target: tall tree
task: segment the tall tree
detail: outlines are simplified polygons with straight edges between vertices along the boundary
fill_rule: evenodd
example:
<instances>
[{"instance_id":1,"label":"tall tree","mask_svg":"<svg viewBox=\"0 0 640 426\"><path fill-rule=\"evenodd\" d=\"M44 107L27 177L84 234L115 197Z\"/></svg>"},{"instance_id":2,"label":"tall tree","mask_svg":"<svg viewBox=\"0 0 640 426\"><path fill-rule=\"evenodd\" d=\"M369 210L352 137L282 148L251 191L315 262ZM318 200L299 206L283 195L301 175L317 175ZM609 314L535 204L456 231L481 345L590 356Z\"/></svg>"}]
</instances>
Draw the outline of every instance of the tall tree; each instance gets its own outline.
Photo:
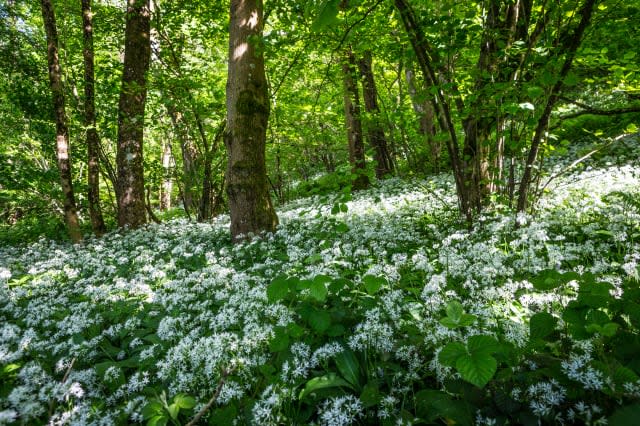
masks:
<instances>
[{"instance_id":1,"label":"tall tree","mask_svg":"<svg viewBox=\"0 0 640 426\"><path fill-rule=\"evenodd\" d=\"M228 161L226 177L231 219L231 234L234 241L238 241L248 234L274 230L278 221L269 193L265 159L266 133L270 109L261 40L263 28L263 0L230 0L230 11L228 76L226 97L227 111L227 127L224 138L228 156Z\"/></svg>"},{"instance_id":2,"label":"tall tree","mask_svg":"<svg viewBox=\"0 0 640 426\"><path fill-rule=\"evenodd\" d=\"M83 239L79 224L72 180L72 173L69 144L69 136L66 118L64 90L62 80L62 71L59 60L58 41L55 14L51 0L41 0L41 6L47 41L47 53L50 85L56 122L56 153L61 185L63 193L63 204L65 220L68 232L72 241L77 242Z\"/></svg>"},{"instance_id":3,"label":"tall tree","mask_svg":"<svg viewBox=\"0 0 640 426\"><path fill-rule=\"evenodd\" d=\"M106 229L100 205L99 174L100 173L99 156L99 138L96 126L94 85L94 63L93 30L91 0L82 0L83 32L84 81L84 91L85 97L84 101L87 151L88 159L88 195L89 213L93 230L96 235L103 235Z\"/></svg>"},{"instance_id":4,"label":"tall tree","mask_svg":"<svg viewBox=\"0 0 640 426\"><path fill-rule=\"evenodd\" d=\"M374 150L374 154L376 162L376 177L380 179L393 172L393 163L380 119L380 110L378 104L378 94L373 73L371 50L366 50L358 61L358 66L362 78L363 94L365 109L368 115L368 120L365 121L366 125L370 144Z\"/></svg>"},{"instance_id":5,"label":"tall tree","mask_svg":"<svg viewBox=\"0 0 640 426\"><path fill-rule=\"evenodd\" d=\"M563 86L563 80L567 77L572 65L586 29L590 23L595 5L597 0L586 0L583 5L579 13L580 20L577 26L571 35L567 35L565 49L566 55L558 76L559 77L553 86L547 99L543 112L539 118L525 165L525 169L522 177L520 181L517 208L519 212L526 210L528 201L529 187L531 183L533 166L537 158L540 144L544 133L548 125L553 107L558 100Z\"/></svg>"},{"instance_id":6,"label":"tall tree","mask_svg":"<svg viewBox=\"0 0 640 426\"><path fill-rule=\"evenodd\" d=\"M118 203L118 223L120 227L128 226L134 228L146 223L144 182L143 165L143 145L144 113L147 89L146 84L146 73L149 67L151 47L150 42L150 15L149 0L128 0L126 16L124 65L119 103L118 122L118 139L116 160L118 171L117 193Z\"/></svg>"},{"instance_id":7,"label":"tall tree","mask_svg":"<svg viewBox=\"0 0 640 426\"><path fill-rule=\"evenodd\" d=\"M352 183L352 188L355 190L363 189L369 186L369 179L365 172L366 167L365 160L365 153L362 129L360 101L356 75L356 63L354 54L349 46L345 51L344 57L342 63L342 68L344 92L343 93L344 99L345 119L347 132L349 153L349 159L355 178Z\"/></svg>"}]
</instances>

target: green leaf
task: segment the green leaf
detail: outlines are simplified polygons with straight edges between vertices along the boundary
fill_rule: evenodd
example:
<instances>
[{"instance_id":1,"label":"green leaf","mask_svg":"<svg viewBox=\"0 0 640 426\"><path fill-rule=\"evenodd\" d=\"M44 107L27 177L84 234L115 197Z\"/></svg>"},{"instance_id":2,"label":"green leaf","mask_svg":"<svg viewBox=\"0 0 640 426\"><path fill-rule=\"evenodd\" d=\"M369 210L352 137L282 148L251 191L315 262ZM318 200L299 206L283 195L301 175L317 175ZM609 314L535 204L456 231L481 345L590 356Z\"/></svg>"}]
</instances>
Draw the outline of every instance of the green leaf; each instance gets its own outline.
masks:
<instances>
[{"instance_id":1,"label":"green leaf","mask_svg":"<svg viewBox=\"0 0 640 426\"><path fill-rule=\"evenodd\" d=\"M636 403L618 409L608 420L608 424L611 426L628 426L637 424L638 420L640 417L640 404Z\"/></svg>"},{"instance_id":2,"label":"green leaf","mask_svg":"<svg viewBox=\"0 0 640 426\"><path fill-rule=\"evenodd\" d=\"M323 376L313 378L307 382L305 386L299 395L298 399L301 400L307 396L319 390L324 389L338 387L345 387L351 389L353 389L351 385L348 382L341 378L335 373L331 372Z\"/></svg>"},{"instance_id":3,"label":"green leaf","mask_svg":"<svg viewBox=\"0 0 640 426\"><path fill-rule=\"evenodd\" d=\"M183 394L177 394L174 398L173 400L175 404L179 407L183 409L190 409L196 406L196 400L194 397Z\"/></svg>"},{"instance_id":4,"label":"green leaf","mask_svg":"<svg viewBox=\"0 0 640 426\"><path fill-rule=\"evenodd\" d=\"M209 418L209 425L216 426L226 425L230 425L234 424L234 421L238 415L238 411L235 405L230 405L213 410Z\"/></svg>"},{"instance_id":5,"label":"green leaf","mask_svg":"<svg viewBox=\"0 0 640 426\"><path fill-rule=\"evenodd\" d=\"M386 282L384 278L371 275L365 275L362 279L365 289L369 295L373 295L377 293Z\"/></svg>"},{"instance_id":6,"label":"green leaf","mask_svg":"<svg viewBox=\"0 0 640 426\"><path fill-rule=\"evenodd\" d=\"M468 338L467 345L467 349L470 354L480 356L490 355L498 351L500 347L498 342L494 337L487 335L475 335Z\"/></svg>"},{"instance_id":7,"label":"green leaf","mask_svg":"<svg viewBox=\"0 0 640 426\"><path fill-rule=\"evenodd\" d=\"M544 94L544 90L541 87L537 86L531 86L526 89L527 91L528 96L533 99L537 99L538 98Z\"/></svg>"},{"instance_id":8,"label":"green leaf","mask_svg":"<svg viewBox=\"0 0 640 426\"><path fill-rule=\"evenodd\" d=\"M620 326L616 323L612 322L605 324L602 328L600 332L603 336L608 337L612 337L616 334L619 327Z\"/></svg>"},{"instance_id":9,"label":"green leaf","mask_svg":"<svg viewBox=\"0 0 640 426\"><path fill-rule=\"evenodd\" d=\"M314 280L311 284L309 288L311 296L312 297L320 302L324 302L327 298L328 292L326 285L322 281L318 281Z\"/></svg>"},{"instance_id":10,"label":"green leaf","mask_svg":"<svg viewBox=\"0 0 640 426\"><path fill-rule=\"evenodd\" d=\"M339 0L326 0L320 5L318 14L311 26L311 31L316 32L321 31L321 30L338 22L337 16L338 14L338 6Z\"/></svg>"},{"instance_id":11,"label":"green leaf","mask_svg":"<svg viewBox=\"0 0 640 426\"><path fill-rule=\"evenodd\" d=\"M380 403L381 397L378 386L375 382L368 382L363 388L363 390L359 398L365 407L366 408L375 406Z\"/></svg>"},{"instance_id":12,"label":"green leaf","mask_svg":"<svg viewBox=\"0 0 640 426\"><path fill-rule=\"evenodd\" d=\"M530 320L530 339L543 339L553 333L557 324L558 320L550 314L546 312L541 312L532 316Z\"/></svg>"},{"instance_id":13,"label":"green leaf","mask_svg":"<svg viewBox=\"0 0 640 426\"><path fill-rule=\"evenodd\" d=\"M464 311L463 307L461 303L457 301L453 301L449 302L446 308L446 312L447 316L448 317L457 323L461 318Z\"/></svg>"},{"instance_id":14,"label":"green leaf","mask_svg":"<svg viewBox=\"0 0 640 426\"><path fill-rule=\"evenodd\" d=\"M456 368L461 375L463 379L481 388L483 388L491 379L497 370L497 363L496 359L489 355L483 354L471 354L471 355L459 357L456 363Z\"/></svg>"},{"instance_id":15,"label":"green leaf","mask_svg":"<svg viewBox=\"0 0 640 426\"><path fill-rule=\"evenodd\" d=\"M177 420L180 409L180 408L177 404L173 403L167 407L167 410L170 416L173 420Z\"/></svg>"},{"instance_id":16,"label":"green leaf","mask_svg":"<svg viewBox=\"0 0 640 426\"><path fill-rule=\"evenodd\" d=\"M353 351L347 348L342 352L336 355L334 359L339 372L343 378L356 388L359 388L360 376L360 365Z\"/></svg>"},{"instance_id":17,"label":"green leaf","mask_svg":"<svg viewBox=\"0 0 640 426\"><path fill-rule=\"evenodd\" d=\"M288 280L283 276L279 276L272 281L267 288L267 297L269 302L273 303L283 299L288 295L290 287Z\"/></svg>"},{"instance_id":18,"label":"green leaf","mask_svg":"<svg viewBox=\"0 0 640 426\"><path fill-rule=\"evenodd\" d=\"M165 415L158 415L149 419L147 423L147 426L166 426L169 418Z\"/></svg>"},{"instance_id":19,"label":"green leaf","mask_svg":"<svg viewBox=\"0 0 640 426\"><path fill-rule=\"evenodd\" d=\"M619 366L615 371L613 375L614 382L618 386L622 386L626 383L634 383L639 380L638 375L632 370L623 366Z\"/></svg>"},{"instance_id":20,"label":"green leaf","mask_svg":"<svg viewBox=\"0 0 640 426\"><path fill-rule=\"evenodd\" d=\"M158 401L151 401L144 406L142 410L142 415L144 420L146 420L163 413L163 405Z\"/></svg>"},{"instance_id":21,"label":"green leaf","mask_svg":"<svg viewBox=\"0 0 640 426\"><path fill-rule=\"evenodd\" d=\"M331 319L329 313L322 311L317 311L309 317L309 323L312 329L319 333L325 332L329 327L331 323Z\"/></svg>"},{"instance_id":22,"label":"green leaf","mask_svg":"<svg viewBox=\"0 0 640 426\"><path fill-rule=\"evenodd\" d=\"M269 343L269 348L271 352L280 352L286 350L289 346L290 340L285 328L283 327L275 327L275 333L274 337Z\"/></svg>"},{"instance_id":23,"label":"green leaf","mask_svg":"<svg viewBox=\"0 0 640 426\"><path fill-rule=\"evenodd\" d=\"M467 349L462 343L458 342L450 342L441 350L438 356L438 359L441 364L451 367L455 367L458 359L463 356L467 356Z\"/></svg>"}]
</instances>

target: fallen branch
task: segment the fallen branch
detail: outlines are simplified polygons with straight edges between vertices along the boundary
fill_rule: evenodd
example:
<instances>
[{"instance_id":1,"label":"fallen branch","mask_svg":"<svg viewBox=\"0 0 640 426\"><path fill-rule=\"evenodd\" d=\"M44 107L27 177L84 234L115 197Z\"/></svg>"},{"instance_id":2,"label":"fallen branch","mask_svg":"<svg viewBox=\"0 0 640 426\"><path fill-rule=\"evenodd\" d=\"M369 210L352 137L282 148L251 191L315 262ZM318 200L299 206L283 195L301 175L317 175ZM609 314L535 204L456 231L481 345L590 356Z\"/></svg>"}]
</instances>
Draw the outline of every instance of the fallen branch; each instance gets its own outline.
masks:
<instances>
[{"instance_id":1,"label":"fallen branch","mask_svg":"<svg viewBox=\"0 0 640 426\"><path fill-rule=\"evenodd\" d=\"M185 425L188 426L195 426L198 422L210 408L214 405L216 401L219 396L226 379L231 373L232 369L227 370L223 370L222 376L212 397L207 403L194 417L190 422Z\"/></svg>"}]
</instances>

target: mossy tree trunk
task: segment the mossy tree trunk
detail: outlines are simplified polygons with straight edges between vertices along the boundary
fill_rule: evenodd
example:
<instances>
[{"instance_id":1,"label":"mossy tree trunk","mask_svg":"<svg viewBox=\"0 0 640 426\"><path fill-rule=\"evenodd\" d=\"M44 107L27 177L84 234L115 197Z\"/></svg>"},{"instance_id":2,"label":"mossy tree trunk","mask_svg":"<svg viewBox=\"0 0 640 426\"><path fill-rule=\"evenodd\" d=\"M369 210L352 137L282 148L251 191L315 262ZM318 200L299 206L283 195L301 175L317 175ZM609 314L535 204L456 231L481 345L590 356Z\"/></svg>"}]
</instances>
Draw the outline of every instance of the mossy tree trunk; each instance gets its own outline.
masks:
<instances>
[{"instance_id":1,"label":"mossy tree trunk","mask_svg":"<svg viewBox=\"0 0 640 426\"><path fill-rule=\"evenodd\" d=\"M151 47L150 42L150 17L149 0L128 0L126 16L124 66L119 104L118 125L117 165L118 171L118 226L136 228L146 223L146 216L143 165L143 143L144 113L146 97L146 73L149 67Z\"/></svg>"},{"instance_id":2,"label":"mossy tree trunk","mask_svg":"<svg viewBox=\"0 0 640 426\"><path fill-rule=\"evenodd\" d=\"M88 195L89 213L94 233L99 236L105 233L106 229L100 205L99 176L100 171L99 156L99 138L96 127L94 85L94 63L93 30L91 4L91 0L82 0L83 30L84 81L84 91L85 97L84 101L87 151L88 159Z\"/></svg>"},{"instance_id":3,"label":"mossy tree trunk","mask_svg":"<svg viewBox=\"0 0 640 426\"><path fill-rule=\"evenodd\" d=\"M64 90L62 80L62 70L59 62L58 39L54 8L51 0L41 0L41 6L47 41L47 50L49 77L56 123L56 149L57 163L63 195L63 206L66 225L70 237L73 242L79 242L83 237L80 229L72 180L72 172L69 145L69 136L66 118Z\"/></svg>"},{"instance_id":4,"label":"mossy tree trunk","mask_svg":"<svg viewBox=\"0 0 640 426\"><path fill-rule=\"evenodd\" d=\"M234 241L240 241L248 235L274 230L278 221L269 193L265 159L266 133L269 115L269 103L267 83L264 67L263 48L261 42L263 27L263 0L232 0L230 4L229 50L228 76L226 94L227 116L227 126L224 137L228 158L226 178L231 220L231 234Z\"/></svg>"}]
</instances>

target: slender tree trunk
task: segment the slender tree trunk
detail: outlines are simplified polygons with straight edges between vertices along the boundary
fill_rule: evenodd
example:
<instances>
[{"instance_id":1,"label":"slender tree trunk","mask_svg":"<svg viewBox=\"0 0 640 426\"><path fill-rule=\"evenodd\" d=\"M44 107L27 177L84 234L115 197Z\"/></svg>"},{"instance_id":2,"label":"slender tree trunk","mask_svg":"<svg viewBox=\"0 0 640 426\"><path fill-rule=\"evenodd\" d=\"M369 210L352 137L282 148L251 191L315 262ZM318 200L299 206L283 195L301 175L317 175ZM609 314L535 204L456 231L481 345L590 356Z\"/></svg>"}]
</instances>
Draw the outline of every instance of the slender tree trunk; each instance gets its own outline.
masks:
<instances>
[{"instance_id":1,"label":"slender tree trunk","mask_svg":"<svg viewBox=\"0 0 640 426\"><path fill-rule=\"evenodd\" d=\"M184 207L188 217L192 209L196 208L198 204L194 189L196 185L196 180L197 172L196 161L198 153L185 122L183 115L178 112L173 104L169 102L166 106L169 113L175 134L180 144L180 150L182 157L182 172L183 192L182 197Z\"/></svg>"},{"instance_id":2,"label":"slender tree trunk","mask_svg":"<svg viewBox=\"0 0 640 426\"><path fill-rule=\"evenodd\" d=\"M205 146L202 186L202 193L200 199L200 203L197 220L200 222L206 222L212 218L219 203L216 198L218 192L214 186L213 171L213 156L216 151L221 139L222 139L226 128L226 119L220 124L214 136L213 142L210 149L208 142Z\"/></svg>"},{"instance_id":3,"label":"slender tree trunk","mask_svg":"<svg viewBox=\"0 0 640 426\"><path fill-rule=\"evenodd\" d=\"M173 160L171 148L169 142L165 142L163 149L162 159L163 179L161 187L160 206L161 211L167 210L171 208L171 196L173 188L172 172Z\"/></svg>"},{"instance_id":4,"label":"slender tree trunk","mask_svg":"<svg viewBox=\"0 0 640 426\"><path fill-rule=\"evenodd\" d=\"M418 23L413 10L407 0L393 0L398 11L417 58L422 72L428 84L436 87L436 97L439 110L437 115L441 129L449 133L449 137L446 144L455 180L460 210L470 225L473 219L472 206L469 195L469 189L464 177L464 167L460 154L457 134L452 119L451 109L448 97L436 84L440 80L432 59L433 53L424 34ZM457 108L462 109L460 104Z\"/></svg>"},{"instance_id":5,"label":"slender tree trunk","mask_svg":"<svg viewBox=\"0 0 640 426\"><path fill-rule=\"evenodd\" d=\"M517 211L522 212L527 208L529 188L532 180L532 170L538 154L540 144L543 136L548 125L552 110L560 95L563 84L563 80L568 74L571 68L577 50L581 43L583 35L591 20L593 10L597 0L586 0L579 14L581 18L577 27L574 31L565 47L565 60L559 73L557 81L552 88L544 109L538 121L519 187L517 207Z\"/></svg>"},{"instance_id":6,"label":"slender tree trunk","mask_svg":"<svg viewBox=\"0 0 640 426\"><path fill-rule=\"evenodd\" d=\"M146 223L144 178L143 169L143 143L144 113L146 97L146 73L149 67L150 57L150 17L149 0L128 0L126 17L124 66L119 104L118 127L117 163L118 173L118 223L120 227L136 228Z\"/></svg>"},{"instance_id":7,"label":"slender tree trunk","mask_svg":"<svg viewBox=\"0 0 640 426\"><path fill-rule=\"evenodd\" d=\"M349 154L349 158L352 168L352 173L356 176L352 183L352 189L357 190L369 187L369 180L366 174L365 153L362 130L359 94L357 85L355 65L355 59L350 47L346 51L342 64L344 92L345 117L348 140Z\"/></svg>"},{"instance_id":8,"label":"slender tree trunk","mask_svg":"<svg viewBox=\"0 0 640 426\"><path fill-rule=\"evenodd\" d=\"M415 83L415 73L412 67L407 67L405 71L405 78L407 83L409 96L410 96L413 108L419 120L419 128L420 134L424 137L431 156L431 160L433 163L433 169L437 174L440 169L440 160L442 147L435 139L436 132L435 115L436 110L432 104L433 99L420 99Z\"/></svg>"},{"instance_id":9,"label":"slender tree trunk","mask_svg":"<svg viewBox=\"0 0 640 426\"><path fill-rule=\"evenodd\" d=\"M47 51L50 87L51 89L56 121L56 146L57 162L63 195L63 204L65 220L69 236L73 242L78 242L82 239L82 235L79 224L72 180L72 174L69 144L69 138L66 120L64 92L62 81L62 70L59 62L58 45L58 40L54 10L51 0L41 0L41 6L47 41Z\"/></svg>"},{"instance_id":10,"label":"slender tree trunk","mask_svg":"<svg viewBox=\"0 0 640 426\"><path fill-rule=\"evenodd\" d=\"M379 180L393 172L393 164L384 131L380 121L380 111L377 99L378 95L372 68L372 56L371 51L366 51L358 62L358 65L362 79L363 94L365 109L369 116L367 123L368 134L370 143L374 149L376 163L376 176Z\"/></svg>"},{"instance_id":11,"label":"slender tree trunk","mask_svg":"<svg viewBox=\"0 0 640 426\"><path fill-rule=\"evenodd\" d=\"M228 155L228 161L226 178L231 220L231 236L234 241L240 241L250 233L257 234L262 232L275 230L278 220L270 197L267 179L265 158L266 136L269 114L269 96L264 66L263 49L261 43L263 27L263 0L231 0L230 7L229 48L229 58L227 88L227 129L225 133L225 143Z\"/></svg>"},{"instance_id":12,"label":"slender tree trunk","mask_svg":"<svg viewBox=\"0 0 640 426\"><path fill-rule=\"evenodd\" d=\"M100 142L96 127L94 85L94 57L91 0L82 0L83 32L84 82L84 87L85 101L84 99L85 113L86 139L88 159L88 197L89 213L93 231L96 235L100 236L106 232L106 229L100 205L100 200L99 177L100 169L99 154L100 150L99 146Z\"/></svg>"}]
</instances>

